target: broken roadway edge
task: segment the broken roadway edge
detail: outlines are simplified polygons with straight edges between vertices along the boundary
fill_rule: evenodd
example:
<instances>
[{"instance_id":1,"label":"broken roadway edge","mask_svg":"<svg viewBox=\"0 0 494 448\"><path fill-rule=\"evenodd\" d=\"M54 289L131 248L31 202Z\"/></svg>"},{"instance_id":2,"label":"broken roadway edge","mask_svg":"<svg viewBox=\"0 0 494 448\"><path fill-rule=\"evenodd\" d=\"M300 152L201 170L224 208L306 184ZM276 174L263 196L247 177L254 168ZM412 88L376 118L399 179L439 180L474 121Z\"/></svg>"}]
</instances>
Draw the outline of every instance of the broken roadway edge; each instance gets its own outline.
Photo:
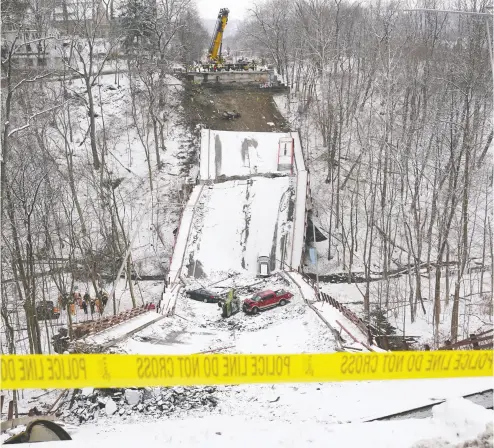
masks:
<instances>
[{"instance_id":1,"label":"broken roadway edge","mask_svg":"<svg viewBox=\"0 0 494 448\"><path fill-rule=\"evenodd\" d=\"M299 291L301 296L306 304L321 320L329 329L333 335L337 346L337 351L348 351L343 347L340 334L324 317L312 304L305 296L300 285L298 283L288 271L280 271L281 275L285 276L292 284L296 286ZM105 350L125 340L149 326L169 316L168 313L164 313L164 314L153 320L144 324L137 328L115 339L100 345L103 350ZM116 328L118 325L112 328L112 329Z\"/></svg>"},{"instance_id":2,"label":"broken roadway edge","mask_svg":"<svg viewBox=\"0 0 494 448\"><path fill-rule=\"evenodd\" d=\"M105 350L125 340L144 329L149 326L167 317L166 315L160 315L160 316L128 332L121 336L110 341L104 343L99 346L104 350ZM115 330L114 329L119 326L117 325L111 328L111 330ZM122 323L118 325L130 322L128 321Z\"/></svg>"}]
</instances>

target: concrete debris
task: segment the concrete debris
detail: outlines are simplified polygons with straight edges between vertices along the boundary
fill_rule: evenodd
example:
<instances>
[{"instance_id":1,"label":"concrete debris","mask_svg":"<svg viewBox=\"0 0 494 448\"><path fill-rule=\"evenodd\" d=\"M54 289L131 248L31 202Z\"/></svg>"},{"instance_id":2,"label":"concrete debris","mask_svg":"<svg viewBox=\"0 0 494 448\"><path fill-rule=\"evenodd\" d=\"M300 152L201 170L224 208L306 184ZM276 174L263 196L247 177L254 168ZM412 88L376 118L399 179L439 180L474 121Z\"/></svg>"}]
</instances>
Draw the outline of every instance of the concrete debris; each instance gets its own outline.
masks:
<instances>
[{"instance_id":1,"label":"concrete debris","mask_svg":"<svg viewBox=\"0 0 494 448\"><path fill-rule=\"evenodd\" d=\"M94 392L94 388L92 387L82 388L81 394L84 396L88 396L90 395Z\"/></svg>"},{"instance_id":2,"label":"concrete debris","mask_svg":"<svg viewBox=\"0 0 494 448\"><path fill-rule=\"evenodd\" d=\"M125 392L125 399L127 403L128 404L132 406L137 405L141 400L141 391L133 389L126 389Z\"/></svg>"},{"instance_id":3,"label":"concrete debris","mask_svg":"<svg viewBox=\"0 0 494 448\"><path fill-rule=\"evenodd\" d=\"M106 415L109 416L113 415L117 410L117 404L111 399L109 400L108 400L105 407Z\"/></svg>"},{"instance_id":4,"label":"concrete debris","mask_svg":"<svg viewBox=\"0 0 494 448\"><path fill-rule=\"evenodd\" d=\"M91 392L85 389L77 394L71 408L70 402L66 402L58 411L56 415L62 418L65 422L82 424L89 421L96 421L99 417L114 416L124 419L128 416L142 414L152 417L158 418L180 412L201 408L211 409L217 407L216 387L208 386L206 387L182 387L146 389L95 389Z\"/></svg>"}]
</instances>

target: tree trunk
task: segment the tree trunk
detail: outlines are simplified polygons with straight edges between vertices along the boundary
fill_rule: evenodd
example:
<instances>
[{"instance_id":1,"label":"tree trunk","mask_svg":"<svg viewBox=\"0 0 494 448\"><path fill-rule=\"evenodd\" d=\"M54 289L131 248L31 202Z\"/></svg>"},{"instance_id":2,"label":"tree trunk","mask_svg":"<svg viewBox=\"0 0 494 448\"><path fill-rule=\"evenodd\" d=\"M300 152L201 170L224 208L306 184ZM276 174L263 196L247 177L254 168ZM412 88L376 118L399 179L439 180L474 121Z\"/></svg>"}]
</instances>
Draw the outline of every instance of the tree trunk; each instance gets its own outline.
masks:
<instances>
[{"instance_id":1,"label":"tree trunk","mask_svg":"<svg viewBox=\"0 0 494 448\"><path fill-rule=\"evenodd\" d=\"M96 133L95 114L94 101L92 92L92 88L89 75L86 79L86 85L88 97L88 103L90 123L90 141L93 160L93 165L95 170L99 170L101 165L98 153L96 141Z\"/></svg>"},{"instance_id":2,"label":"tree trunk","mask_svg":"<svg viewBox=\"0 0 494 448\"><path fill-rule=\"evenodd\" d=\"M136 309L136 302L133 284L132 279L132 271L131 256L130 253L127 259L127 275L129 288L131 296L132 303L132 307Z\"/></svg>"},{"instance_id":3,"label":"tree trunk","mask_svg":"<svg viewBox=\"0 0 494 448\"><path fill-rule=\"evenodd\" d=\"M158 123L155 117L152 118L154 137L155 151L156 157L156 161L158 169L158 171L161 167L160 151L159 144L159 138Z\"/></svg>"}]
</instances>

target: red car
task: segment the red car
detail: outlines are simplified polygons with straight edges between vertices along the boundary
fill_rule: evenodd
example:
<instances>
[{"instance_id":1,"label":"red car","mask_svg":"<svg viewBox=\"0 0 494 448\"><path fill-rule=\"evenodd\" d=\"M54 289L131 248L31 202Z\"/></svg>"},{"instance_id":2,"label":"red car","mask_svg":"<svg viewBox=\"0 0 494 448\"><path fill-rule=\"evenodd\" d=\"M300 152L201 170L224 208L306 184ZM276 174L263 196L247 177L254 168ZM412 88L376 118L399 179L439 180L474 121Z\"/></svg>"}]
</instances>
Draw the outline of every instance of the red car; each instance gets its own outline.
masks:
<instances>
[{"instance_id":1,"label":"red car","mask_svg":"<svg viewBox=\"0 0 494 448\"><path fill-rule=\"evenodd\" d=\"M282 306L286 304L294 295L284 290L280 290L274 291L270 290L266 290L255 294L255 295L250 298L244 300L243 305L243 312L251 314L257 314L261 310L265 310L277 306L277 305Z\"/></svg>"}]
</instances>

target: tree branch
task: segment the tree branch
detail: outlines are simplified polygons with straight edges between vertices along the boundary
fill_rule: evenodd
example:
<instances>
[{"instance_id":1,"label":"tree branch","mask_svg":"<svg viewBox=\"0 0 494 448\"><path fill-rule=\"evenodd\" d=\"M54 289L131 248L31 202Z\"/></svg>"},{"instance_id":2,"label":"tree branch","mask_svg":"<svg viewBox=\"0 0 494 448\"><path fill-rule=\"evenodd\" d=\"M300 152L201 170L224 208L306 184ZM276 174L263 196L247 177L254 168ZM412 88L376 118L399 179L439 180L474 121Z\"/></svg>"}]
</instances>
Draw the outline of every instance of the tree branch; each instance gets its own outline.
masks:
<instances>
[{"instance_id":1,"label":"tree branch","mask_svg":"<svg viewBox=\"0 0 494 448\"><path fill-rule=\"evenodd\" d=\"M14 134L23 130L27 128L31 125L31 121L38 116L64 106L66 102L63 103L50 108L34 114L29 117L28 118L28 122L22 126L14 129L13 130L9 132L8 136L10 137Z\"/></svg>"}]
</instances>

